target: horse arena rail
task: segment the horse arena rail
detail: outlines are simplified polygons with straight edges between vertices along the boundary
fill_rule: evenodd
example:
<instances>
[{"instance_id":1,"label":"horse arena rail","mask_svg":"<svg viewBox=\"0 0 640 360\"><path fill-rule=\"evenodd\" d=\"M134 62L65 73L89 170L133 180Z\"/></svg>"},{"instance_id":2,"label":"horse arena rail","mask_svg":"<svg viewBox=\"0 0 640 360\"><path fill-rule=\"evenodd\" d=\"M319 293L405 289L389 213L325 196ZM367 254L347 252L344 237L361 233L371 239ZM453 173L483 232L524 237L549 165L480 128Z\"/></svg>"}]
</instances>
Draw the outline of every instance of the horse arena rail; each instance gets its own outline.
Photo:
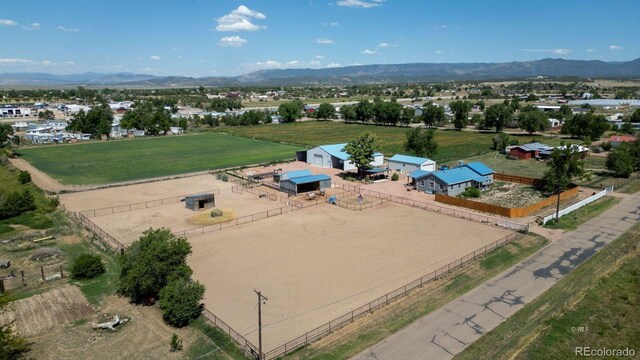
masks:
<instances>
[{"instance_id":1,"label":"horse arena rail","mask_svg":"<svg viewBox=\"0 0 640 360\"><path fill-rule=\"evenodd\" d=\"M383 204L384 200L380 198L372 197L367 199L363 199L360 203L356 201L355 193L348 191L332 195L336 197L334 204L338 206L349 210L356 211L361 211L364 209L372 208L372 207ZM347 198L350 200L343 200ZM350 198L353 197L353 199Z\"/></svg>"},{"instance_id":2,"label":"horse arena rail","mask_svg":"<svg viewBox=\"0 0 640 360\"><path fill-rule=\"evenodd\" d=\"M244 347L245 354L249 355L255 358L258 358L259 349L253 344L243 336L232 328L210 311L203 307L202 315L206 320L214 326L218 328L233 339L236 343Z\"/></svg>"},{"instance_id":3,"label":"horse arena rail","mask_svg":"<svg viewBox=\"0 0 640 360\"><path fill-rule=\"evenodd\" d=\"M88 217L81 213L77 213L77 217L84 228L92 232L104 241L109 245L118 249L119 252L121 252L126 248L123 244L101 228L89 219Z\"/></svg>"},{"instance_id":4,"label":"horse arena rail","mask_svg":"<svg viewBox=\"0 0 640 360\"><path fill-rule=\"evenodd\" d=\"M529 225L492 217L485 215L440 206L429 203L379 192L346 184L342 184L338 186L346 191L365 195L400 204L417 208L424 210L435 212L467 220L496 225L508 229L526 233L529 229Z\"/></svg>"},{"instance_id":5,"label":"horse arena rail","mask_svg":"<svg viewBox=\"0 0 640 360\"><path fill-rule=\"evenodd\" d=\"M523 236L521 233L514 232L456 260L384 295L341 316L265 353L265 359L269 360L285 356L300 347L305 346L358 319L386 305L392 301L414 289L437 279L459 268L492 250L504 245Z\"/></svg>"},{"instance_id":6,"label":"horse arena rail","mask_svg":"<svg viewBox=\"0 0 640 360\"><path fill-rule=\"evenodd\" d=\"M182 201L185 197L197 194L193 193L191 194L187 194L171 197L147 201L110 207L87 210L79 213L89 218L114 214L116 213L133 211L176 203ZM220 190L218 189L214 189L196 193L198 194L209 194L220 195Z\"/></svg>"}]
</instances>

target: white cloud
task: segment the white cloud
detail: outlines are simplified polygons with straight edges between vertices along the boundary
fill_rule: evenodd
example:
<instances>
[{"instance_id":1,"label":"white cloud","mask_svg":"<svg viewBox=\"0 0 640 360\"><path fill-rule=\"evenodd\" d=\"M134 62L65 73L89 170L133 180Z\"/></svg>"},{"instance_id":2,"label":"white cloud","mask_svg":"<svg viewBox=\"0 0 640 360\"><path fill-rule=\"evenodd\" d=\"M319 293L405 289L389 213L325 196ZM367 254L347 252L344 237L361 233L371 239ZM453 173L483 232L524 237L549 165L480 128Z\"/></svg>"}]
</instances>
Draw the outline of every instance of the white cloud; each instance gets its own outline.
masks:
<instances>
[{"instance_id":1,"label":"white cloud","mask_svg":"<svg viewBox=\"0 0 640 360\"><path fill-rule=\"evenodd\" d=\"M610 44L609 49L614 50L618 50L622 49L622 46L616 45L611 45Z\"/></svg>"},{"instance_id":2,"label":"white cloud","mask_svg":"<svg viewBox=\"0 0 640 360\"><path fill-rule=\"evenodd\" d=\"M586 50L587 53L592 53L597 51L594 49L590 49L592 48Z\"/></svg>"},{"instance_id":3,"label":"white cloud","mask_svg":"<svg viewBox=\"0 0 640 360\"><path fill-rule=\"evenodd\" d=\"M323 26L329 26L334 27L339 26L339 23L337 22L325 22L324 21Z\"/></svg>"},{"instance_id":4,"label":"white cloud","mask_svg":"<svg viewBox=\"0 0 640 360\"><path fill-rule=\"evenodd\" d=\"M368 49L364 49L366 50L360 51L360 53L370 55L376 54L378 52Z\"/></svg>"},{"instance_id":5,"label":"white cloud","mask_svg":"<svg viewBox=\"0 0 640 360\"><path fill-rule=\"evenodd\" d=\"M18 24L16 21L9 19L0 19L0 25L9 26L14 26Z\"/></svg>"},{"instance_id":6,"label":"white cloud","mask_svg":"<svg viewBox=\"0 0 640 360\"><path fill-rule=\"evenodd\" d=\"M271 60L260 61L253 63L249 63L241 64L241 67L246 71L252 71L268 69L274 69L297 68L317 68L321 67L321 62L316 60L306 61L299 60L281 61Z\"/></svg>"},{"instance_id":7,"label":"white cloud","mask_svg":"<svg viewBox=\"0 0 640 360\"><path fill-rule=\"evenodd\" d=\"M62 64L66 65L70 65L73 66L76 64L72 61L66 61Z\"/></svg>"},{"instance_id":8,"label":"white cloud","mask_svg":"<svg viewBox=\"0 0 640 360\"><path fill-rule=\"evenodd\" d=\"M544 52L551 53L559 55L566 55L571 53L573 52L569 49L562 48L559 48L555 49L523 49L523 51L530 52Z\"/></svg>"},{"instance_id":9,"label":"white cloud","mask_svg":"<svg viewBox=\"0 0 640 360\"><path fill-rule=\"evenodd\" d=\"M316 55L315 58L318 59L325 59L325 56L320 55Z\"/></svg>"},{"instance_id":10,"label":"white cloud","mask_svg":"<svg viewBox=\"0 0 640 360\"><path fill-rule=\"evenodd\" d=\"M32 30L40 30L40 26L42 26L38 23L35 23L35 22L28 25L22 25L21 27L22 29L31 31Z\"/></svg>"},{"instance_id":11,"label":"white cloud","mask_svg":"<svg viewBox=\"0 0 640 360\"><path fill-rule=\"evenodd\" d=\"M180 55L176 57L179 59L183 59L183 57L184 56Z\"/></svg>"},{"instance_id":12,"label":"white cloud","mask_svg":"<svg viewBox=\"0 0 640 360\"><path fill-rule=\"evenodd\" d=\"M342 66L338 63L330 63L326 65L326 68L334 68Z\"/></svg>"},{"instance_id":13,"label":"white cloud","mask_svg":"<svg viewBox=\"0 0 640 360\"><path fill-rule=\"evenodd\" d=\"M35 61L27 59L19 58L0 58L0 63L31 63L31 64L35 63Z\"/></svg>"},{"instance_id":14,"label":"white cloud","mask_svg":"<svg viewBox=\"0 0 640 360\"><path fill-rule=\"evenodd\" d=\"M315 40L316 43L321 44L334 44L334 41L330 39L323 38L319 38Z\"/></svg>"},{"instance_id":15,"label":"white cloud","mask_svg":"<svg viewBox=\"0 0 640 360\"><path fill-rule=\"evenodd\" d=\"M62 26L57 26L56 28L59 30L63 31L72 32L78 32L81 31L77 28L69 28Z\"/></svg>"},{"instance_id":16,"label":"white cloud","mask_svg":"<svg viewBox=\"0 0 640 360\"><path fill-rule=\"evenodd\" d=\"M441 50L437 50L436 49L435 54L439 55L443 54L443 51Z\"/></svg>"},{"instance_id":17,"label":"white cloud","mask_svg":"<svg viewBox=\"0 0 640 360\"><path fill-rule=\"evenodd\" d=\"M446 29L447 27L447 25L433 25L429 27L432 29L437 29L435 30L442 29Z\"/></svg>"},{"instance_id":18,"label":"white cloud","mask_svg":"<svg viewBox=\"0 0 640 360\"><path fill-rule=\"evenodd\" d=\"M221 17L216 20L218 24L215 31L226 32L251 31L255 31L266 28L265 26L260 26L252 23L251 20L254 19L262 20L267 19L265 15L259 12L250 9L244 5L240 5L239 7L228 14Z\"/></svg>"},{"instance_id":19,"label":"white cloud","mask_svg":"<svg viewBox=\"0 0 640 360\"><path fill-rule=\"evenodd\" d=\"M383 0L373 0L369 1L359 0L342 0L338 1L335 2L339 6L349 7L360 8L370 8L374 7L381 6L381 3L385 1Z\"/></svg>"},{"instance_id":20,"label":"white cloud","mask_svg":"<svg viewBox=\"0 0 640 360\"><path fill-rule=\"evenodd\" d=\"M48 60L45 60L41 61L41 64L46 65L50 65L54 64L50 61Z\"/></svg>"},{"instance_id":21,"label":"white cloud","mask_svg":"<svg viewBox=\"0 0 640 360\"><path fill-rule=\"evenodd\" d=\"M383 42L377 45L378 48L388 48L397 47L397 44L392 44L385 42Z\"/></svg>"},{"instance_id":22,"label":"white cloud","mask_svg":"<svg viewBox=\"0 0 640 360\"><path fill-rule=\"evenodd\" d=\"M154 55L150 56L151 61L152 60L156 60L157 61L162 59L161 57L156 55Z\"/></svg>"},{"instance_id":23,"label":"white cloud","mask_svg":"<svg viewBox=\"0 0 640 360\"><path fill-rule=\"evenodd\" d=\"M232 36L220 38L219 45L223 47L241 47L247 43L248 42L247 40L236 35L237 36Z\"/></svg>"}]
</instances>

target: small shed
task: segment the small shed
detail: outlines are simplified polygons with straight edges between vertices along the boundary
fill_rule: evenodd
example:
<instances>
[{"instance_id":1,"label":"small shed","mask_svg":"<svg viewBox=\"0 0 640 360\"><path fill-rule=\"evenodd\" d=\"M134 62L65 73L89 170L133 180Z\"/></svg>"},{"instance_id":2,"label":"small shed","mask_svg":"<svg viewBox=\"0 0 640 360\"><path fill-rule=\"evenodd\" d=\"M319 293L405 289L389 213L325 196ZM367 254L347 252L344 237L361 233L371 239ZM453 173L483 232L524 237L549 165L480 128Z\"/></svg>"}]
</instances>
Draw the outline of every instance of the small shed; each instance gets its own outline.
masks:
<instances>
[{"instance_id":1,"label":"small shed","mask_svg":"<svg viewBox=\"0 0 640 360\"><path fill-rule=\"evenodd\" d=\"M296 195L301 193L322 190L331 187L331 179L328 175L322 174L315 175L307 170L300 170L298 171L292 171L285 173L280 176L280 191L281 191Z\"/></svg>"},{"instance_id":2,"label":"small shed","mask_svg":"<svg viewBox=\"0 0 640 360\"><path fill-rule=\"evenodd\" d=\"M185 197L186 208L195 211L215 207L215 198L214 194L210 194L204 193L206 194L199 194L189 195Z\"/></svg>"},{"instance_id":3,"label":"small shed","mask_svg":"<svg viewBox=\"0 0 640 360\"><path fill-rule=\"evenodd\" d=\"M436 165L435 161L426 158L404 155L399 154L395 154L393 157L389 158L388 163L389 169L402 172L406 172L410 173L418 169L426 171L436 171Z\"/></svg>"}]
</instances>

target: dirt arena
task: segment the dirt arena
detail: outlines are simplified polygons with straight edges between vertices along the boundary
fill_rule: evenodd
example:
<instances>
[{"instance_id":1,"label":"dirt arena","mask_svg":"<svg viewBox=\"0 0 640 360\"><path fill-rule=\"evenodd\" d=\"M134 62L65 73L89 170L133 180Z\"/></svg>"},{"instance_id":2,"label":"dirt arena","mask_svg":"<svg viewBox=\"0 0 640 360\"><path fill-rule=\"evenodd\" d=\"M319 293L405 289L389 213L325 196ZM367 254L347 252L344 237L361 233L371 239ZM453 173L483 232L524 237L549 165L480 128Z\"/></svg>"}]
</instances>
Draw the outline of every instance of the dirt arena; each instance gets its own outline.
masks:
<instances>
[{"instance_id":1,"label":"dirt arena","mask_svg":"<svg viewBox=\"0 0 640 360\"><path fill-rule=\"evenodd\" d=\"M263 307L263 344L267 351L411 281L422 276L510 233L502 229L391 203L387 203L356 213L327 203L230 229L188 238L193 247L193 254L188 260L196 279L206 286L205 303L207 308L257 345L257 314L255 289L260 290L269 299Z\"/></svg>"}]
</instances>

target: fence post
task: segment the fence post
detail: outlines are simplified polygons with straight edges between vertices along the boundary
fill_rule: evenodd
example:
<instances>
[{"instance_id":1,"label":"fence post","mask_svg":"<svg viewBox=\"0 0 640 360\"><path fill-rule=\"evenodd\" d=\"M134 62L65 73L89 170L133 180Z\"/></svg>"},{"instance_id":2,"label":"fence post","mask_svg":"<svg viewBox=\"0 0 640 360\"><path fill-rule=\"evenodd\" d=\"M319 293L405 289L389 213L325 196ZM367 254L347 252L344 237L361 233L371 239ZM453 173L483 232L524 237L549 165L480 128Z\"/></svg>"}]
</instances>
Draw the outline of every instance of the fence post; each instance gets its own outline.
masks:
<instances>
[{"instance_id":1,"label":"fence post","mask_svg":"<svg viewBox=\"0 0 640 360\"><path fill-rule=\"evenodd\" d=\"M44 273L44 269L42 265L41 267L41 273L42 279L44 282L45 278Z\"/></svg>"}]
</instances>

